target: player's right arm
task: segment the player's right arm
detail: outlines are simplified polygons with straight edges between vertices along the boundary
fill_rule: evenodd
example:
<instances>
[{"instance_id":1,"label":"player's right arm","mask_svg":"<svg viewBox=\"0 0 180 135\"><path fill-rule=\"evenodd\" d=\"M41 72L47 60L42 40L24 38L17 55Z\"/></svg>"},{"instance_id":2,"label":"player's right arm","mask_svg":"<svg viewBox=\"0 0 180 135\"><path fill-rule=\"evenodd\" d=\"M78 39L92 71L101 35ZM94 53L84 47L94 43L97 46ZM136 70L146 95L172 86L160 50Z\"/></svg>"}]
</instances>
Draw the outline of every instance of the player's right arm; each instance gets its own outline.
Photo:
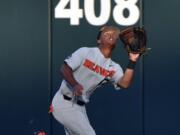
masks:
<instances>
[{"instance_id":1,"label":"player's right arm","mask_svg":"<svg viewBox=\"0 0 180 135\"><path fill-rule=\"evenodd\" d=\"M82 95L83 86L74 78L73 73L73 72L79 68L82 63L82 61L83 61L88 50L86 47L83 47L77 50L64 60L64 63L61 68L60 71L63 76L63 77L72 88L74 92L74 94L78 96L81 95Z\"/></svg>"},{"instance_id":2,"label":"player's right arm","mask_svg":"<svg viewBox=\"0 0 180 135\"><path fill-rule=\"evenodd\" d=\"M61 68L60 71L60 72L65 80L68 82L73 89L75 95L79 96L82 95L82 91L83 89L82 85L79 84L75 79L73 75L73 71L69 65L65 62L64 63Z\"/></svg>"}]
</instances>

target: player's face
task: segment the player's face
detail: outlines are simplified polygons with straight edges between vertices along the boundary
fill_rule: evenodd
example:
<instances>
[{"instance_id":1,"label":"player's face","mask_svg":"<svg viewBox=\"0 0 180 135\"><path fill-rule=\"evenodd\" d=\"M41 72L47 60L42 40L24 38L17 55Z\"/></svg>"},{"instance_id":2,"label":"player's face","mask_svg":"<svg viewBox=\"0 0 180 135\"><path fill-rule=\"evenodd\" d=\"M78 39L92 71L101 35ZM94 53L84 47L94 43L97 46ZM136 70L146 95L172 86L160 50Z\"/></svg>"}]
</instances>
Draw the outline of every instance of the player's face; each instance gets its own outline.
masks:
<instances>
[{"instance_id":1,"label":"player's face","mask_svg":"<svg viewBox=\"0 0 180 135\"><path fill-rule=\"evenodd\" d=\"M114 46L116 45L117 41L119 38L119 32L116 32L118 31L111 29L106 30L102 31L100 38L100 44Z\"/></svg>"}]
</instances>

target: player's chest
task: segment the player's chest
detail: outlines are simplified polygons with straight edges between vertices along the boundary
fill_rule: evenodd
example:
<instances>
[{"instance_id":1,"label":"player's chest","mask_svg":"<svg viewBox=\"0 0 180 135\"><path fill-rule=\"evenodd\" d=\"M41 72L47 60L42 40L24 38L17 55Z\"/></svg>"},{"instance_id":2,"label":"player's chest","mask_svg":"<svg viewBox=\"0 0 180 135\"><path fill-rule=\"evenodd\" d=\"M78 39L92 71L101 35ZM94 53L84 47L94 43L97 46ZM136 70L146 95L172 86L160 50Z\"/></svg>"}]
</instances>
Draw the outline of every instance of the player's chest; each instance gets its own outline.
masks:
<instances>
[{"instance_id":1,"label":"player's chest","mask_svg":"<svg viewBox=\"0 0 180 135\"><path fill-rule=\"evenodd\" d=\"M115 71L111 65L112 65L112 63L111 59L105 59L98 55L94 54L95 55L90 55L86 57L85 58L82 63L81 65L81 69L85 72L80 72L83 74L87 77L99 79L110 78L114 75Z\"/></svg>"},{"instance_id":2,"label":"player's chest","mask_svg":"<svg viewBox=\"0 0 180 135\"><path fill-rule=\"evenodd\" d=\"M91 59L86 58L83 62L82 65L81 65L84 70L90 75L92 75L103 78L106 77L112 77L114 73L114 70L113 70L109 67L110 63L109 61L99 61Z\"/></svg>"}]
</instances>

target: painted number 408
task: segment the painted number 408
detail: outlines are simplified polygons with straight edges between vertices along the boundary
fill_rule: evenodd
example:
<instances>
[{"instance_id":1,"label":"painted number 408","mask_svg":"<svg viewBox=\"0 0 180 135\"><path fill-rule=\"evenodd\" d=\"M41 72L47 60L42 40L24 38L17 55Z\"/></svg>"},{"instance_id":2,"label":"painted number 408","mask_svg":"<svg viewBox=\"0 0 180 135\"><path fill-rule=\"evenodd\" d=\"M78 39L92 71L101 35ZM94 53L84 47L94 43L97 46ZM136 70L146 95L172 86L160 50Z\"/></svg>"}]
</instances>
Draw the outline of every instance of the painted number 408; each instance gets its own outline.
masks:
<instances>
[{"instance_id":1,"label":"painted number 408","mask_svg":"<svg viewBox=\"0 0 180 135\"><path fill-rule=\"evenodd\" d=\"M123 26L133 25L134 24L139 20L140 12L138 6L135 4L139 1L137 0L114 0L116 4L113 9L113 18L116 23ZM106 24L110 18L111 12L111 0L100 0L100 15L98 16L95 15L95 0L84 0L84 13L87 21L92 25L93 25L97 26ZM81 18L83 18L83 10L79 8L79 0L60 0L56 7L55 8L55 18L69 18L70 20L70 24L73 25L79 25L80 19ZM124 15L124 11L125 9L128 10L129 15L126 18ZM67 9L66 7L68 4L69 3L70 4L70 8Z\"/></svg>"}]
</instances>

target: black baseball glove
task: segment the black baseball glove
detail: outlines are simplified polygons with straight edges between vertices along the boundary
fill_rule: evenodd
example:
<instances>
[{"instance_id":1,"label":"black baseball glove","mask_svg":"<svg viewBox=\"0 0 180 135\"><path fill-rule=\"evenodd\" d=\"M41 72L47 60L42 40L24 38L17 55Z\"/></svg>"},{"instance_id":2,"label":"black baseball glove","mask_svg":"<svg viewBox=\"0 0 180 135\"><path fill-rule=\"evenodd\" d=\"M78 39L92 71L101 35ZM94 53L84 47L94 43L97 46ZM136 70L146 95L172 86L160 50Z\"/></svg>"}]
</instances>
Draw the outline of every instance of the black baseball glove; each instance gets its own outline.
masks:
<instances>
[{"instance_id":1,"label":"black baseball glove","mask_svg":"<svg viewBox=\"0 0 180 135\"><path fill-rule=\"evenodd\" d=\"M146 33L144 29L145 28L137 27L130 27L126 28L120 32L120 36L119 34L121 40L124 44L124 46L128 53L136 53L141 54L145 53L146 49L146 42L147 38L146 37Z\"/></svg>"}]
</instances>

